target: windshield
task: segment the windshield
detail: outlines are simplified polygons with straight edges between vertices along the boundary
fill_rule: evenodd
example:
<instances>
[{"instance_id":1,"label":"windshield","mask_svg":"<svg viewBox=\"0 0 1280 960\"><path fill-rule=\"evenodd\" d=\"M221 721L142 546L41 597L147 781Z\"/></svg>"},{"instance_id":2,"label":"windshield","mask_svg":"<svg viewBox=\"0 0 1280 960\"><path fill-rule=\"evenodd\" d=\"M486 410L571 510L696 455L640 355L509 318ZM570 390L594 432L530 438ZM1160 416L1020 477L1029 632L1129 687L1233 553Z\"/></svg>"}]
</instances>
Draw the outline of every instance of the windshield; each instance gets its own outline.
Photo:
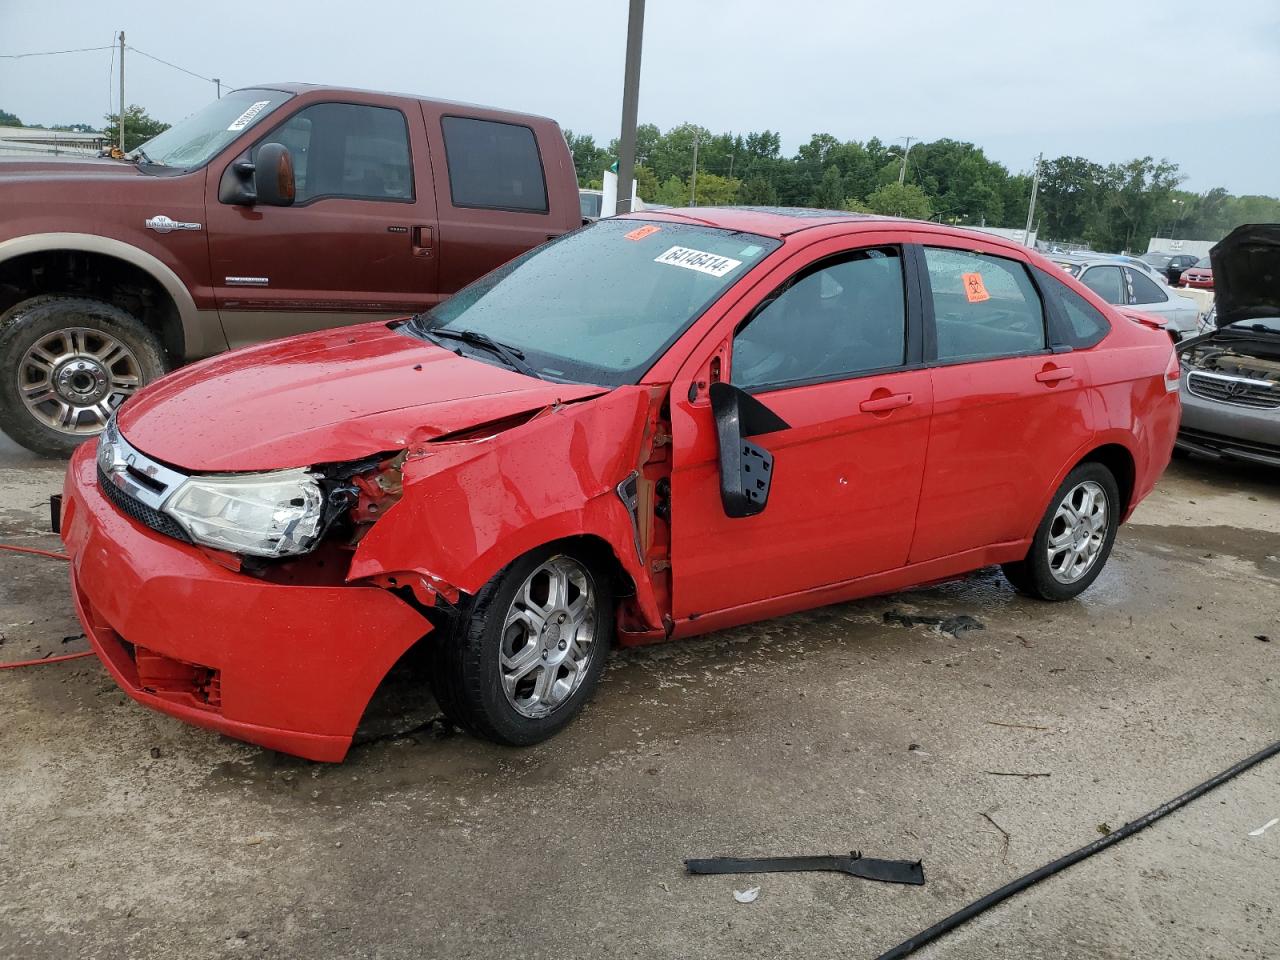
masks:
<instances>
[{"instance_id":1,"label":"windshield","mask_svg":"<svg viewBox=\"0 0 1280 960\"><path fill-rule=\"evenodd\" d=\"M1197 268L1203 268L1207 269L1211 268L1211 262L1210 258L1206 256L1197 261L1194 266Z\"/></svg>"},{"instance_id":2,"label":"windshield","mask_svg":"<svg viewBox=\"0 0 1280 960\"><path fill-rule=\"evenodd\" d=\"M204 164L244 131L256 125L292 95L272 90L248 89L235 91L215 101L146 142L129 156L145 155L144 163L194 169Z\"/></svg>"},{"instance_id":3,"label":"windshield","mask_svg":"<svg viewBox=\"0 0 1280 960\"><path fill-rule=\"evenodd\" d=\"M415 320L410 329L425 337L437 330L476 332L517 350L535 374L546 379L616 386L636 382L681 333L734 282L781 244L778 240L717 228L677 223L608 219L574 232L535 249L491 273ZM446 339L445 345L489 361L494 355L458 339Z\"/></svg>"}]
</instances>

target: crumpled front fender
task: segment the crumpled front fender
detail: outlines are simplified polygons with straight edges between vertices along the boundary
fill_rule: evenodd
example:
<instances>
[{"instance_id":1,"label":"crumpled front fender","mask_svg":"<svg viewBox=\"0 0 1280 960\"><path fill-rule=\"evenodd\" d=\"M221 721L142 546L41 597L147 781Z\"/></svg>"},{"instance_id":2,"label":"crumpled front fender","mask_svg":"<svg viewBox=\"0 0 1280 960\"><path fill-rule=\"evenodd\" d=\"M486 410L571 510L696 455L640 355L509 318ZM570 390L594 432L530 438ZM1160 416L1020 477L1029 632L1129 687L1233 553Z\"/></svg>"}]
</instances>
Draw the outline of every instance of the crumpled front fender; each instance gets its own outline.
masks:
<instances>
[{"instance_id":1,"label":"crumpled front fender","mask_svg":"<svg viewBox=\"0 0 1280 960\"><path fill-rule=\"evenodd\" d=\"M430 592L455 600L457 591L473 594L506 565L532 549L554 540L585 535L604 539L635 584L637 609L650 628L661 628L662 618L647 568L637 551L633 519L616 492L619 483L638 468L651 410L658 400L649 387L625 386L588 401L550 407L527 422L487 438L428 443L410 453L403 466L403 495L361 539L348 571L347 581L400 579L415 573Z\"/></svg>"}]
</instances>

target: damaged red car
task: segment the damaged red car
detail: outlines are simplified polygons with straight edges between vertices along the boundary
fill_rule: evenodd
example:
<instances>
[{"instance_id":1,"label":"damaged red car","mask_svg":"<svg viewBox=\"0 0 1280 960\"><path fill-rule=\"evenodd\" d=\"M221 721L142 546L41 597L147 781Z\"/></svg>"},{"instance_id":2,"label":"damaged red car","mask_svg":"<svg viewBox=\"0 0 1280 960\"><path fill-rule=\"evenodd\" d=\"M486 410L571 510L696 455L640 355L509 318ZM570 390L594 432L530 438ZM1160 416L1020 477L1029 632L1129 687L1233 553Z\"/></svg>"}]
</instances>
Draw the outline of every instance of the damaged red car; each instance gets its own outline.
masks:
<instances>
[{"instance_id":1,"label":"damaged red car","mask_svg":"<svg viewBox=\"0 0 1280 960\"><path fill-rule=\"evenodd\" d=\"M371 695L401 656L425 643L435 696L449 717L471 732L511 745L536 743L561 729L593 694L611 646L658 642L1001 565L1016 588L1045 600L1074 598L1100 575L1119 525L1150 490L1169 459L1179 418L1179 370L1167 335L1128 319L1033 252L992 237L924 223L810 211L701 209L604 220L522 255L422 316L280 340L193 364L142 390L117 411L104 435L75 452L65 485L61 531L72 558L73 593L85 630L113 677L137 701L205 728L316 760L342 760Z\"/></svg>"}]
</instances>

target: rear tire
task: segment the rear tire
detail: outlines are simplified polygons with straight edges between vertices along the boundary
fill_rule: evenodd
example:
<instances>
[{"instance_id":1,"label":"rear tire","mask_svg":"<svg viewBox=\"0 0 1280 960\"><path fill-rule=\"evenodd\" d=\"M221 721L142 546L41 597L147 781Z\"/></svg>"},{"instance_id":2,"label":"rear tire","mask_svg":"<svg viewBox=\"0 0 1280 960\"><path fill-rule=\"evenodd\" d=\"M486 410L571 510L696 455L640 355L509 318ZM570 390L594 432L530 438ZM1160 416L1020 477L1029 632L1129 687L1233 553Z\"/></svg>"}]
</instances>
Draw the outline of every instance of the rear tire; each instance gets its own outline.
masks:
<instances>
[{"instance_id":1,"label":"rear tire","mask_svg":"<svg viewBox=\"0 0 1280 960\"><path fill-rule=\"evenodd\" d=\"M550 544L526 554L501 571L462 608L447 633L434 642L431 682L438 704L450 720L471 733L510 746L528 746L548 739L566 726L591 697L603 671L614 633L614 598L611 578L589 554Z\"/></svg>"},{"instance_id":2,"label":"rear tire","mask_svg":"<svg viewBox=\"0 0 1280 960\"><path fill-rule=\"evenodd\" d=\"M1039 599L1057 601L1072 599L1089 587L1102 571L1113 546L1121 510L1118 485L1112 473L1100 463L1086 462L1073 469L1055 493L1037 530L1027 555L1022 561L1004 564L1001 568L1009 582L1020 592Z\"/></svg>"},{"instance_id":3,"label":"rear tire","mask_svg":"<svg viewBox=\"0 0 1280 960\"><path fill-rule=\"evenodd\" d=\"M18 304L0 318L0 429L26 448L46 457L68 457L78 444L100 433L111 411L142 386L164 374L169 365L159 339L139 321L117 306L92 298L44 294Z\"/></svg>"}]
</instances>

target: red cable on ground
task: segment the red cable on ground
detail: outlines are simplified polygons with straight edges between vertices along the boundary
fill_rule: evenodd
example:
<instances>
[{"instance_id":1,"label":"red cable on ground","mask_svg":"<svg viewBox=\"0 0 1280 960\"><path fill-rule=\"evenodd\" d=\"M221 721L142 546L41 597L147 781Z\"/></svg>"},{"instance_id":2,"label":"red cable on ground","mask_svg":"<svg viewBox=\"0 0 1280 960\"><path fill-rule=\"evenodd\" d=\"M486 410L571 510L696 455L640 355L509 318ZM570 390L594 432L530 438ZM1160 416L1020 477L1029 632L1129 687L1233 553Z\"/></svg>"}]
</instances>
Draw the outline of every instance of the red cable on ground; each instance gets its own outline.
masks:
<instances>
[{"instance_id":1,"label":"red cable on ground","mask_svg":"<svg viewBox=\"0 0 1280 960\"><path fill-rule=\"evenodd\" d=\"M61 662L95 656L94 651L90 650L77 653L16 662L0 663L0 670L21 668L31 666ZM33 548L4 544L0 544L0 550L23 554L39 556L57 560L66 561L70 559L67 555Z\"/></svg>"},{"instance_id":2,"label":"red cable on ground","mask_svg":"<svg viewBox=\"0 0 1280 960\"><path fill-rule=\"evenodd\" d=\"M94 651L90 650L77 653L23 661L0 663L0 670L21 668L31 666L61 662L95 656Z\"/></svg>"},{"instance_id":3,"label":"red cable on ground","mask_svg":"<svg viewBox=\"0 0 1280 960\"><path fill-rule=\"evenodd\" d=\"M0 550L9 551L17 553L39 556L65 561L70 559L67 555L38 549L6 544L0 544Z\"/></svg>"}]
</instances>

